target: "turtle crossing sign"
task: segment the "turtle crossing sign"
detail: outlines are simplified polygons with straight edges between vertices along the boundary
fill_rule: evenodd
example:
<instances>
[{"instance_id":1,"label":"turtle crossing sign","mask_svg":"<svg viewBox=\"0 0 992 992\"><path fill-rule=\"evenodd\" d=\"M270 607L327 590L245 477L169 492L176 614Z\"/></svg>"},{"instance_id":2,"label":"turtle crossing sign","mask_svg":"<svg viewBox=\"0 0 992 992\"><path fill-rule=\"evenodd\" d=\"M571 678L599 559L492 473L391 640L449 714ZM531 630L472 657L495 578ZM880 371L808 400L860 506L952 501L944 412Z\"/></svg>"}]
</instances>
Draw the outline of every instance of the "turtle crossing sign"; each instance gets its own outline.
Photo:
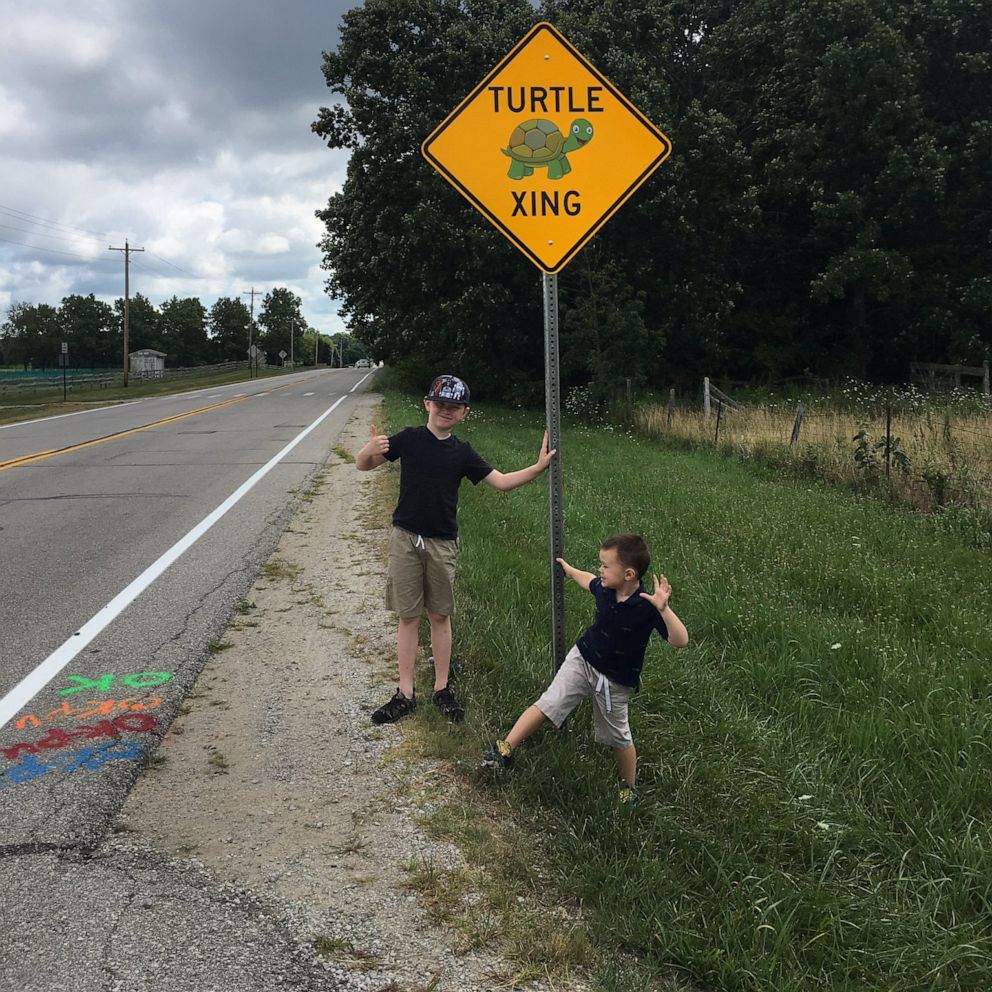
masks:
<instances>
[{"instance_id":1,"label":"turtle crossing sign","mask_svg":"<svg viewBox=\"0 0 992 992\"><path fill-rule=\"evenodd\" d=\"M671 141L652 124L549 23L538 23L502 60L422 144L423 156L509 239L546 273L558 273L671 153Z\"/></svg>"}]
</instances>

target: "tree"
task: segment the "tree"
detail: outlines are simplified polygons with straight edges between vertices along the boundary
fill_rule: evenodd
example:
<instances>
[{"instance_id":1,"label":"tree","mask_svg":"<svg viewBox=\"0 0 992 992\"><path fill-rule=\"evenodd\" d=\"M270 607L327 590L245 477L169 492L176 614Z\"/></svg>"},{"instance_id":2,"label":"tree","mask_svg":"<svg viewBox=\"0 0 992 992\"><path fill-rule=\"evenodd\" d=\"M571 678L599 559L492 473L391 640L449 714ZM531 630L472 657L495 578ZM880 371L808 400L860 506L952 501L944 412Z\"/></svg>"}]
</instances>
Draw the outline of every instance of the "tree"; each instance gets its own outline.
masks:
<instances>
[{"instance_id":1,"label":"tree","mask_svg":"<svg viewBox=\"0 0 992 992\"><path fill-rule=\"evenodd\" d=\"M373 360L387 357L421 388L438 371L458 369L479 396L509 391L517 380L541 375L542 327L539 285L535 269L428 166L418 146L534 22L534 10L523 0L371 0L345 14L338 50L325 54L323 68L328 87L343 100L322 110L312 129L332 147L352 150L344 186L318 215L328 230L321 243L329 293L343 300L341 312Z\"/></svg>"},{"instance_id":2,"label":"tree","mask_svg":"<svg viewBox=\"0 0 992 992\"><path fill-rule=\"evenodd\" d=\"M248 327L250 320L250 309L240 298L220 297L213 305L209 314L209 325L210 343L214 360L220 362L248 360Z\"/></svg>"},{"instance_id":3,"label":"tree","mask_svg":"<svg viewBox=\"0 0 992 992\"><path fill-rule=\"evenodd\" d=\"M264 297L258 320L260 329L258 345L266 352L269 363L276 364L280 350L288 355L296 353L295 344L291 349L290 342L291 334L295 335L294 342L305 329L306 325L302 315L302 299L284 287L276 287Z\"/></svg>"},{"instance_id":4,"label":"tree","mask_svg":"<svg viewBox=\"0 0 992 992\"><path fill-rule=\"evenodd\" d=\"M903 377L909 358L947 359L950 327L961 319L961 270L989 262L989 245L980 225L962 224L962 212L950 208L948 178L965 174L958 164L967 141L960 124L987 119L991 81L987 58L973 56L988 50L989 7L969 0L945 0L936 4L889 0L835 0L822 4L763 0L749 5L700 5L716 12L715 22L701 31L698 64L706 67L702 87L706 98L745 133L763 216L742 270L746 302L735 322L739 341L753 341L751 371L761 362L783 375L809 368L822 373ZM981 182L964 192L965 214L973 217L981 195ZM951 96L945 83L951 64L959 81Z\"/></svg>"},{"instance_id":5,"label":"tree","mask_svg":"<svg viewBox=\"0 0 992 992\"><path fill-rule=\"evenodd\" d=\"M206 310L197 298L179 298L174 296L162 305L160 322L162 349L167 355L166 362L171 365L186 368L206 363L209 352L206 330Z\"/></svg>"},{"instance_id":6,"label":"tree","mask_svg":"<svg viewBox=\"0 0 992 992\"><path fill-rule=\"evenodd\" d=\"M74 295L64 298L57 312L56 325L61 339L69 343L70 362L77 367L104 368L123 368L123 348L122 331L111 306L97 300L92 293L87 296ZM55 363L53 354L51 364Z\"/></svg>"},{"instance_id":7,"label":"tree","mask_svg":"<svg viewBox=\"0 0 992 992\"><path fill-rule=\"evenodd\" d=\"M980 362L992 348L992 62L992 9L985 0L604 0L545 0L540 9L615 86L674 139L675 153L564 271L561 280L563 370L609 393L618 362L652 386L709 373L732 378L854 375L903 379L910 358ZM388 357L420 383L443 363L467 376L475 392L534 396L541 380L541 313L535 273L528 263L429 169L419 156L419 144L534 22L533 8L508 0L492 4L451 0L371 0L346 15L339 47L324 57L324 77L338 101L323 109L312 128L331 146L352 151L345 186L320 213L328 291L344 301L342 312L373 358ZM631 336L630 349L608 341L606 329Z\"/></svg>"},{"instance_id":8,"label":"tree","mask_svg":"<svg viewBox=\"0 0 992 992\"><path fill-rule=\"evenodd\" d=\"M0 338L3 342L5 361L12 364L21 364L26 371L30 366L45 369L55 364L61 349L59 334L58 314L54 307L44 304L36 305L20 302L9 306L6 320L0 328Z\"/></svg>"},{"instance_id":9,"label":"tree","mask_svg":"<svg viewBox=\"0 0 992 992\"><path fill-rule=\"evenodd\" d=\"M130 352L146 349L162 350L159 330L160 314L151 302L139 293L129 300L128 309L128 348ZM120 327L123 328L124 312L124 298L118 298L113 305Z\"/></svg>"}]
</instances>

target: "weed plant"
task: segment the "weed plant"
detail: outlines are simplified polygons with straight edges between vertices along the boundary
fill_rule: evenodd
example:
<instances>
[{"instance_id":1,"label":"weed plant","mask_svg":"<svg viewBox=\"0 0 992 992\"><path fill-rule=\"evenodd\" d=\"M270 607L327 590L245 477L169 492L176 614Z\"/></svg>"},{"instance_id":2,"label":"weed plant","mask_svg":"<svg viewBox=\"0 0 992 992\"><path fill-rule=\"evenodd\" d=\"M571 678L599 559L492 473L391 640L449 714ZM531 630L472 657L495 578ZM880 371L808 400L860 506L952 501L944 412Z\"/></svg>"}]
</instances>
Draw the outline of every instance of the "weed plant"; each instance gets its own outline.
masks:
<instances>
[{"instance_id":1,"label":"weed plant","mask_svg":"<svg viewBox=\"0 0 992 992\"><path fill-rule=\"evenodd\" d=\"M654 639L646 660L642 689L630 707L643 804L633 813L617 806L613 760L591 742L589 704L580 707L563 733L542 732L520 750L511 773L493 778L473 770L480 788L494 790L549 841L555 885L582 904L591 936L599 947L622 953L601 976L601 988L647 988L653 976L678 973L700 988L762 992L825 990L985 990L992 987L992 791L992 692L989 685L991 574L987 556L936 530L927 519L835 487L698 449L678 450L601 426L573 426L562 434L566 558L580 568L595 570L599 542L613 532L640 531L674 588L672 604L691 632L690 648L676 652ZM466 662L458 685L469 706L464 767L477 768L477 750L500 734L548 683L551 667L546 485L540 480L510 494L464 485L459 518L462 540L454 646ZM533 461L540 442L540 415L486 408L473 414L457 431L504 472ZM569 583L566 589L567 631L573 639L591 619L593 598ZM424 419L408 398L387 398L392 429Z\"/></svg>"}]
</instances>

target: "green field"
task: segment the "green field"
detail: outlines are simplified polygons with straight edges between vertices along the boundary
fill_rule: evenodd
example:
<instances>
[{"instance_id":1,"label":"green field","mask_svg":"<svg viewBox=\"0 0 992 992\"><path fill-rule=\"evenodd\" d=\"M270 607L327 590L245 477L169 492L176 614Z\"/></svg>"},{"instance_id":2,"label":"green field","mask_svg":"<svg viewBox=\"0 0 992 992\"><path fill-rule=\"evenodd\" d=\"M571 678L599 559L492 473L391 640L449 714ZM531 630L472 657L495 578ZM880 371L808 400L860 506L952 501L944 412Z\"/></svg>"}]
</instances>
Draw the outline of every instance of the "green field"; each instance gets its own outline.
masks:
<instances>
[{"instance_id":1,"label":"green field","mask_svg":"<svg viewBox=\"0 0 992 992\"><path fill-rule=\"evenodd\" d=\"M618 809L611 756L592 745L588 705L577 711L566 734L544 734L522 748L510 775L496 779L470 771L476 786L496 795L553 842L551 871L565 898L580 899L596 947L626 951L641 977L679 973L697 987L722 990L984 990L992 987L992 814L991 558L940 532L930 519L846 491L699 450L668 450L659 443L605 427L575 426L564 431L563 455L566 556L572 564L594 571L599 540L619 531L641 531L674 589L672 604L693 638L684 652L653 641L631 719L640 758L641 806L633 815ZM462 765L472 768L481 745L500 733L545 686L550 672L546 483L542 480L509 494L463 485L460 512L462 549L455 651L467 661L460 684L470 709ZM534 461L540 441L540 416L481 406L458 430L504 472ZM592 617L592 598L569 583L566 626L572 639ZM392 395L386 399L390 429L423 421L421 404ZM634 989L630 978L603 987Z\"/></svg>"},{"instance_id":2,"label":"green field","mask_svg":"<svg viewBox=\"0 0 992 992\"><path fill-rule=\"evenodd\" d=\"M82 385L70 390L66 401L62 400L62 378L51 375L51 389L9 390L0 389L0 423L55 416L103 405L108 406L144 398L215 387L250 380L247 368L232 371L220 372L209 370L204 373L159 380L146 380L132 379L128 388L120 381L109 384ZM268 378L286 374L289 370L265 368L259 370L259 377Z\"/></svg>"}]
</instances>

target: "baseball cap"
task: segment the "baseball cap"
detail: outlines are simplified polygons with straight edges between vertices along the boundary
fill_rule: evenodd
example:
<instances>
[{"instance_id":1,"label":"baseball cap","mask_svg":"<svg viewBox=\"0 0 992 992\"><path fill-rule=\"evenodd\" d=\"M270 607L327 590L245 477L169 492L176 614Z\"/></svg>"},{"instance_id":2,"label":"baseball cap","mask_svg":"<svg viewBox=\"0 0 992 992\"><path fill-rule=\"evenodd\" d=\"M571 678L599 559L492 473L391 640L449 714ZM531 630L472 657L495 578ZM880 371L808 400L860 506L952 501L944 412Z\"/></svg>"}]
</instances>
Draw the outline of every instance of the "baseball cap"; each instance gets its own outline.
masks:
<instances>
[{"instance_id":1,"label":"baseball cap","mask_svg":"<svg viewBox=\"0 0 992 992\"><path fill-rule=\"evenodd\" d=\"M443 374L436 377L432 383L425 399L467 406L470 402L470 392L468 387L462 379L450 374Z\"/></svg>"}]
</instances>

